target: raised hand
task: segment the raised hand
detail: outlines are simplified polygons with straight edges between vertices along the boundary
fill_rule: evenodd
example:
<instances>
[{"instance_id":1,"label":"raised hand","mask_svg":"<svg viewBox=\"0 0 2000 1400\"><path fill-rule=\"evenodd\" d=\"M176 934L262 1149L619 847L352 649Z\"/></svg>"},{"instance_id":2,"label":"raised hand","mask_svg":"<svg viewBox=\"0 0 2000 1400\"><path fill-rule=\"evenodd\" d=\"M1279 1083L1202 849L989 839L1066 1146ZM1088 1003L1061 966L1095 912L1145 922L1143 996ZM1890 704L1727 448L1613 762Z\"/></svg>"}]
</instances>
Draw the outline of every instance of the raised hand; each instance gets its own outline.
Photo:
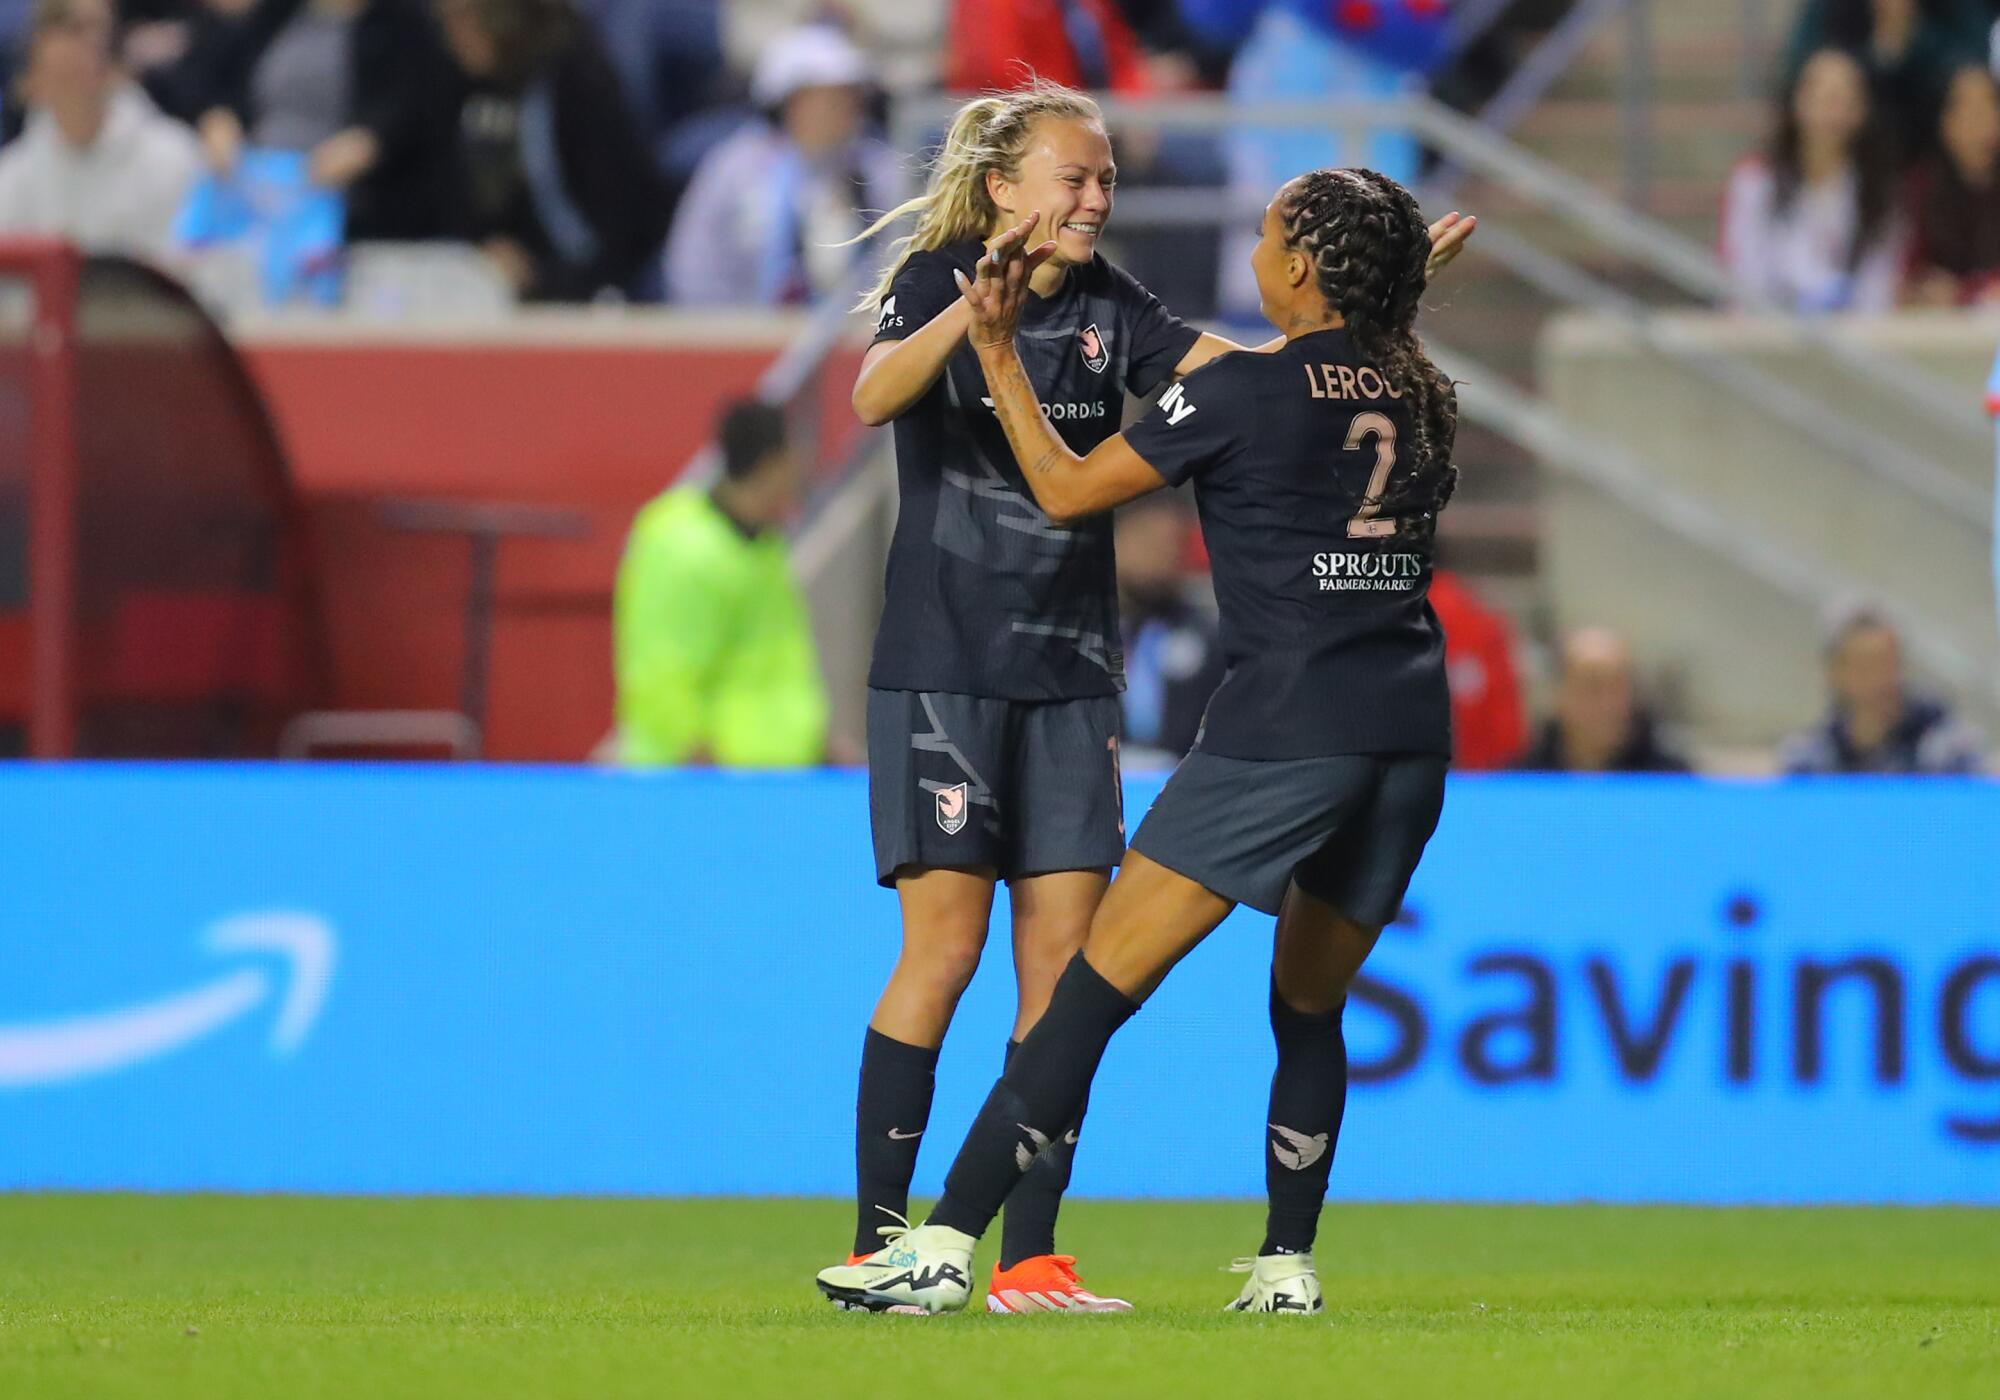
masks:
<instances>
[{"instance_id":1,"label":"raised hand","mask_svg":"<svg viewBox=\"0 0 2000 1400\"><path fill-rule=\"evenodd\" d=\"M1052 239L1030 250L1025 240L1042 218L1039 210L995 239L978 263L974 279L955 271L954 276L971 310L970 336L975 349L1011 344L1027 297L1032 273L1057 250Z\"/></svg>"},{"instance_id":2,"label":"raised hand","mask_svg":"<svg viewBox=\"0 0 2000 1400\"><path fill-rule=\"evenodd\" d=\"M1457 211L1451 211L1429 226L1429 232L1432 246L1426 268L1426 281L1432 280L1458 256L1478 224L1477 216L1463 215Z\"/></svg>"}]
</instances>

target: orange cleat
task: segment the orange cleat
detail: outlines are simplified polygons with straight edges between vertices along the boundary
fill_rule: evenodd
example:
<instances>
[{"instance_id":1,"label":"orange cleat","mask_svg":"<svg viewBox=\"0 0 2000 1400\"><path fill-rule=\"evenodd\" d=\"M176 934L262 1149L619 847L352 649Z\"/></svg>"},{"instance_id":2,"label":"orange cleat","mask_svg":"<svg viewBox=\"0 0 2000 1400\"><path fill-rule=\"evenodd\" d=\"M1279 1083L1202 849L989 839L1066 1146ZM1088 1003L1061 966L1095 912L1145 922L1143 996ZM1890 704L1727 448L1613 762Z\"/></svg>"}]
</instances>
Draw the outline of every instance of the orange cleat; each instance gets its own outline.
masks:
<instances>
[{"instance_id":1,"label":"orange cleat","mask_svg":"<svg viewBox=\"0 0 2000 1400\"><path fill-rule=\"evenodd\" d=\"M997 1314L1023 1314L1037 1312L1118 1313L1132 1311L1132 1305L1125 1300L1098 1296L1083 1286L1075 1268L1075 1257L1064 1255L1043 1255L1026 1258L1004 1272L996 1262L989 1286L987 1311Z\"/></svg>"}]
</instances>

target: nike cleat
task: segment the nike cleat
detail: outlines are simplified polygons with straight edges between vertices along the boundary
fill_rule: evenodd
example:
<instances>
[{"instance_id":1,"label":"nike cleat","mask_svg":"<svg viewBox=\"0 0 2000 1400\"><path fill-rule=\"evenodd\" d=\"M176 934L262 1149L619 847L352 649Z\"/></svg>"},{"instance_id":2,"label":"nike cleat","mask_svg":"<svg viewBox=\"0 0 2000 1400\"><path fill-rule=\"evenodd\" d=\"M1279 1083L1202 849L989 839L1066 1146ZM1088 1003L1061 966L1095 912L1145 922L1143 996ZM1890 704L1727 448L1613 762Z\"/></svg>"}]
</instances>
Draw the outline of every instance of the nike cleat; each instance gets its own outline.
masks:
<instances>
[{"instance_id":1,"label":"nike cleat","mask_svg":"<svg viewBox=\"0 0 2000 1400\"><path fill-rule=\"evenodd\" d=\"M878 1227L876 1232L888 1242L892 1242L913 1228L907 1218L885 1206L878 1205L874 1208L890 1218L891 1223ZM863 1263L874 1251L849 1253L845 1264L850 1267ZM881 1310L894 1314L923 1314L923 1309L914 1307L891 1307ZM836 1306L846 1311L850 1305L836 1301Z\"/></svg>"},{"instance_id":2,"label":"nike cleat","mask_svg":"<svg viewBox=\"0 0 2000 1400\"><path fill-rule=\"evenodd\" d=\"M1238 1297L1226 1307L1227 1311L1278 1313L1305 1315L1324 1312L1324 1300L1311 1253L1239 1258L1231 1263L1230 1270L1251 1275Z\"/></svg>"},{"instance_id":3,"label":"nike cleat","mask_svg":"<svg viewBox=\"0 0 2000 1400\"><path fill-rule=\"evenodd\" d=\"M884 1248L858 1261L820 1271L816 1286L839 1308L872 1312L932 1314L962 1310L969 1299L971 1256L976 1242L971 1236L940 1226L925 1225L898 1232Z\"/></svg>"},{"instance_id":4,"label":"nike cleat","mask_svg":"<svg viewBox=\"0 0 2000 1400\"><path fill-rule=\"evenodd\" d=\"M1030 1256L1004 1272L996 1262L990 1281L986 1307L990 1314L1021 1314L1037 1312L1120 1313L1132 1311L1132 1305L1125 1300L1098 1296L1083 1286L1075 1268L1075 1257L1064 1255Z\"/></svg>"}]
</instances>

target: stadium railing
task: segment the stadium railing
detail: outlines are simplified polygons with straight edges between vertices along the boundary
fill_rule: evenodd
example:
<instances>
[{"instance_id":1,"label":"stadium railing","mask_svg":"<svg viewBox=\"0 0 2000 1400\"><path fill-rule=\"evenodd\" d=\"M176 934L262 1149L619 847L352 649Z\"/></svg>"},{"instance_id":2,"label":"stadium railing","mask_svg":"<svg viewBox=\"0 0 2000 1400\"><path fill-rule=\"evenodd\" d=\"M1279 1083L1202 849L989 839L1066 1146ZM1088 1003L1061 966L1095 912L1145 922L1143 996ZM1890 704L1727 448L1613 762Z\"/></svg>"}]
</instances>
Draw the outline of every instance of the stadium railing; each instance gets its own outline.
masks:
<instances>
[{"instance_id":1,"label":"stadium railing","mask_svg":"<svg viewBox=\"0 0 2000 1400\"><path fill-rule=\"evenodd\" d=\"M4 377L18 381L18 391L8 395L4 432L10 450L0 451L0 499L6 502L0 530L0 551L11 586L0 589L0 609L11 609L27 626L11 630L27 642L0 669L26 682L13 687L15 718L25 720L26 752L37 757L57 757L70 752L75 732L72 609L74 586L73 474L77 453L78 371L74 343L81 260L69 246L47 239L0 241L0 283L12 294L0 350Z\"/></svg>"},{"instance_id":2,"label":"stadium railing","mask_svg":"<svg viewBox=\"0 0 2000 1400\"><path fill-rule=\"evenodd\" d=\"M1647 208L1653 175L1658 110L1655 30L1663 8L1654 0L1581 0L1557 21L1511 70L1507 79L1476 113L1477 123L1497 135L1508 135L1567 78L1614 18L1619 20L1615 82L1620 132L1620 188L1627 205ZM1767 0L1734 0L1735 89L1741 98L1762 97L1768 85L1772 34ZM1447 52L1454 54L1468 47L1500 17L1512 0L1474 0L1457 11ZM1449 200L1468 172L1449 159L1432 179L1433 188Z\"/></svg>"}]
</instances>

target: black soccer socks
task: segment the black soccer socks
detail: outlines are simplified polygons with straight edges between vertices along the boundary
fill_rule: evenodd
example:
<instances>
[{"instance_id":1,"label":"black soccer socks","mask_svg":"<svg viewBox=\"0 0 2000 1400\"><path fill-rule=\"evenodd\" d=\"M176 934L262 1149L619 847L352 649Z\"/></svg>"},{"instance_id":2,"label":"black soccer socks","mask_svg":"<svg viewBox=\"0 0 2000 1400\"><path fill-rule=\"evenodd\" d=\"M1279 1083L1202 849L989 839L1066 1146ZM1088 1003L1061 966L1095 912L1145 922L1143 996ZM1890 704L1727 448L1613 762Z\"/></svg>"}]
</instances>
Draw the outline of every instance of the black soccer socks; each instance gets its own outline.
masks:
<instances>
[{"instance_id":1,"label":"black soccer socks","mask_svg":"<svg viewBox=\"0 0 2000 1400\"><path fill-rule=\"evenodd\" d=\"M1327 1188L1346 1099L1347 1058L1341 1021L1345 1003L1328 1013L1310 1014L1296 1010L1280 996L1274 981L1270 995L1270 1017L1277 1048L1277 1065L1271 1085L1265 1142L1265 1164L1268 1201L1267 1233L1260 1255L1311 1251Z\"/></svg>"},{"instance_id":2,"label":"black soccer socks","mask_svg":"<svg viewBox=\"0 0 2000 1400\"><path fill-rule=\"evenodd\" d=\"M883 1246L879 1228L894 1222L888 1212L907 1215L909 1188L933 1099L938 1049L905 1044L870 1028L866 1033L857 1098L856 1125L857 1214L854 1253L869 1254Z\"/></svg>"},{"instance_id":3,"label":"black soccer socks","mask_svg":"<svg viewBox=\"0 0 2000 1400\"><path fill-rule=\"evenodd\" d=\"M1083 1117L1087 1110L1087 1099L1060 1139L1054 1140L1046 1151L1038 1155L1029 1171L1020 1179L1007 1199L1003 1217L1000 1268L1009 1270L1024 1259L1054 1253L1056 1224L1061 1201L1069 1186ZM1010 1066L1019 1043L1009 1041L1004 1064Z\"/></svg>"},{"instance_id":4,"label":"black soccer socks","mask_svg":"<svg viewBox=\"0 0 2000 1400\"><path fill-rule=\"evenodd\" d=\"M1114 1033L1136 1012L1139 1006L1098 974L1079 953L1072 959L1058 983L1048 1009L1026 1037L980 1111L946 1179L946 1190L928 1222L981 1236L1037 1157L1061 1139L1080 1113L1105 1048Z\"/></svg>"}]
</instances>

